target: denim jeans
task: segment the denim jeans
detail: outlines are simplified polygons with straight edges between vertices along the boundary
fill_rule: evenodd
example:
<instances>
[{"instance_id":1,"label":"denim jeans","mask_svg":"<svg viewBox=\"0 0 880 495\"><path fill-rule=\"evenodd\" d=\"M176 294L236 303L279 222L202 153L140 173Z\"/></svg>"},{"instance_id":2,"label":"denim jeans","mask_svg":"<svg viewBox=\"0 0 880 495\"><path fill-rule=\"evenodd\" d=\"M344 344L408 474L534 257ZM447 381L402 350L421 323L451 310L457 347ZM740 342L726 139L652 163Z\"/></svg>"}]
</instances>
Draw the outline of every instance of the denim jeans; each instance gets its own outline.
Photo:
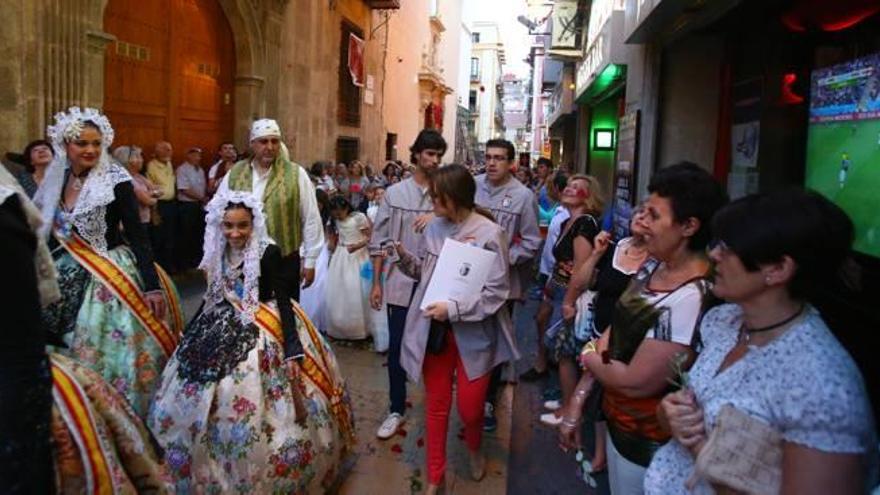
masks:
<instances>
[{"instance_id":1,"label":"denim jeans","mask_svg":"<svg viewBox=\"0 0 880 495\"><path fill-rule=\"evenodd\" d=\"M400 363L401 348L407 314L409 308L388 304L387 308L388 312L389 346L387 362L389 381L390 412L404 415L406 406L406 373Z\"/></svg>"}]
</instances>

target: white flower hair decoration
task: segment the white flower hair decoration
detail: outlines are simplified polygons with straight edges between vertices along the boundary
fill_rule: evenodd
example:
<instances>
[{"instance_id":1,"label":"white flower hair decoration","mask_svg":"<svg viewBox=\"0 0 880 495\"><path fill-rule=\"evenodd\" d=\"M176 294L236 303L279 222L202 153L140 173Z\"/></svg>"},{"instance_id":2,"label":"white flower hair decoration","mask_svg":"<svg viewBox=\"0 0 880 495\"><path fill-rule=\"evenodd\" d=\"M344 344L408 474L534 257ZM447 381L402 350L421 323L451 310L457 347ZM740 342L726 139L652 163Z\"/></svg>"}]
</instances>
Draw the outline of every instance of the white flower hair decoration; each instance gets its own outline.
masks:
<instances>
[{"instance_id":1,"label":"white flower hair decoration","mask_svg":"<svg viewBox=\"0 0 880 495\"><path fill-rule=\"evenodd\" d=\"M54 125L47 126L47 135L56 152L63 148L65 143L77 139L85 126L85 122L90 121L99 128L102 138L102 148L109 149L114 139L114 131L108 119L95 108L80 109L77 105L69 108L67 112L60 112L54 115Z\"/></svg>"},{"instance_id":2,"label":"white flower hair decoration","mask_svg":"<svg viewBox=\"0 0 880 495\"><path fill-rule=\"evenodd\" d=\"M253 230L250 238L244 248L243 259L244 289L241 301L243 310L239 317L243 324L253 324L255 313L259 305L259 291L260 261L267 246L273 243L267 232L266 222L263 210L263 203L250 192L225 190L220 190L207 205L206 227L203 247L204 256L198 267L205 272L208 283L208 287L205 297L205 312L224 300L226 288L223 266L227 243L222 226L224 215L230 205L242 204L251 211L253 220Z\"/></svg>"}]
</instances>

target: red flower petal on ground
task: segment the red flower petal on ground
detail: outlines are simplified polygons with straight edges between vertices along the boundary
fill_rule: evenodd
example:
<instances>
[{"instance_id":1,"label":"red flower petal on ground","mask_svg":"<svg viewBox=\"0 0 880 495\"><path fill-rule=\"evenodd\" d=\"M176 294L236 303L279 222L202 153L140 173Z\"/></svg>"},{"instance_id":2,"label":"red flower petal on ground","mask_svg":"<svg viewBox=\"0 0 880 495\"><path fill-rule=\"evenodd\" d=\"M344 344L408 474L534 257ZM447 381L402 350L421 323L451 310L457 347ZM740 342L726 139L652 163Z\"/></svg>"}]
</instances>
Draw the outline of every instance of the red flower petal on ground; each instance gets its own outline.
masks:
<instances>
[{"instance_id":1,"label":"red flower petal on ground","mask_svg":"<svg viewBox=\"0 0 880 495\"><path fill-rule=\"evenodd\" d=\"M406 437L407 436L407 432L405 429L401 428L399 429L398 430L398 435L399 433L402 437Z\"/></svg>"},{"instance_id":2,"label":"red flower petal on ground","mask_svg":"<svg viewBox=\"0 0 880 495\"><path fill-rule=\"evenodd\" d=\"M391 451L398 454L401 454L403 450L402 451L402 447L398 444L394 444L391 448Z\"/></svg>"},{"instance_id":3,"label":"red flower petal on ground","mask_svg":"<svg viewBox=\"0 0 880 495\"><path fill-rule=\"evenodd\" d=\"M465 439L464 434L465 433L461 432L457 434L458 439L463 440Z\"/></svg>"},{"instance_id":4,"label":"red flower petal on ground","mask_svg":"<svg viewBox=\"0 0 880 495\"><path fill-rule=\"evenodd\" d=\"M405 404L406 408L412 408L413 406L413 405L410 401L406 401Z\"/></svg>"},{"instance_id":5,"label":"red flower petal on ground","mask_svg":"<svg viewBox=\"0 0 880 495\"><path fill-rule=\"evenodd\" d=\"M419 438L417 441L417 445L420 449L421 448L424 446L424 440L423 438Z\"/></svg>"}]
</instances>

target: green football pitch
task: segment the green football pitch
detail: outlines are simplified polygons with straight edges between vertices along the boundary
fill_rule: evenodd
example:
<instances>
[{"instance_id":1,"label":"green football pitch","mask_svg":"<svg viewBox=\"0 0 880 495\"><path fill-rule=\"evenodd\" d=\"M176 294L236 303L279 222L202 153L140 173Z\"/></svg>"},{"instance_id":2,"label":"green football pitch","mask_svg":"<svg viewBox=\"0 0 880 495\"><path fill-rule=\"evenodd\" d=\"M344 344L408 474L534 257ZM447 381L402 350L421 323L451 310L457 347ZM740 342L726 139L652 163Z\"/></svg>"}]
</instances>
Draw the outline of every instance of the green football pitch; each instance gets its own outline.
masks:
<instances>
[{"instance_id":1,"label":"green football pitch","mask_svg":"<svg viewBox=\"0 0 880 495\"><path fill-rule=\"evenodd\" d=\"M856 226L856 241L854 247L857 251L880 257L880 119L876 120L835 122L810 125L808 132L806 186L821 193L842 207L850 216ZM840 172L844 153L848 154L851 163L845 180L841 187Z\"/></svg>"}]
</instances>

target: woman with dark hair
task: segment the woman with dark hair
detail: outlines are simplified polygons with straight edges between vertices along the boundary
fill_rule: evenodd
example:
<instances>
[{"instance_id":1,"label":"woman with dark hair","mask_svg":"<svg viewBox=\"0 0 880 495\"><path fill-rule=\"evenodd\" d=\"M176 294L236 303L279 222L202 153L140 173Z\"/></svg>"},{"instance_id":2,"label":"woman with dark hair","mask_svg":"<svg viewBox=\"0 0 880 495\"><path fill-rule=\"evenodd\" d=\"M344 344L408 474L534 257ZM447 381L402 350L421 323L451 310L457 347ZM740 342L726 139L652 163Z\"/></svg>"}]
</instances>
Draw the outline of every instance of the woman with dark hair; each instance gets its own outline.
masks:
<instances>
[{"instance_id":1,"label":"woman with dark hair","mask_svg":"<svg viewBox=\"0 0 880 495\"><path fill-rule=\"evenodd\" d=\"M693 163L684 162L660 170L653 176L648 188L650 194L644 203L644 214L637 217L637 227L643 234L648 253L657 263L644 263L618 301L611 319L611 324L599 339L588 342L581 351L580 362L585 371L603 386L602 408L608 427L607 460L611 492L616 495L642 493L644 473L655 451L669 439L669 434L660 427L655 413L657 406L669 388L669 381L675 378L671 364L678 361L685 370L693 360L699 339L698 328L703 315L710 305L709 280L710 264L704 252L710 238L710 218L727 202L727 196L721 185L707 172ZM582 379L575 392L575 399L582 402L592 384ZM579 417L562 417L562 425L578 424Z\"/></svg>"},{"instance_id":2,"label":"woman with dark hair","mask_svg":"<svg viewBox=\"0 0 880 495\"><path fill-rule=\"evenodd\" d=\"M329 302L326 311L327 321L326 332L331 338L346 340L359 340L367 338L370 334L370 321L369 292L363 288L361 281L361 272L365 264L369 264L369 252L367 248L371 233L372 225L364 214L354 210L348 200L341 196L334 196L329 203L329 211L334 221L336 234L329 242L329 249L332 254L327 275L325 299Z\"/></svg>"},{"instance_id":3,"label":"woman with dark hair","mask_svg":"<svg viewBox=\"0 0 880 495\"><path fill-rule=\"evenodd\" d=\"M174 349L184 323L177 295L171 279L155 264L145 228L140 220L131 174L111 159L109 151L114 132L109 120L95 109L71 107L67 112L56 114L54 125L47 129L56 154L34 199L42 211L41 233L50 243L59 277L62 298L44 309L43 320L53 343L66 345L61 352L95 371L122 394L141 417L146 415L161 372Z\"/></svg>"},{"instance_id":4,"label":"woman with dark hair","mask_svg":"<svg viewBox=\"0 0 880 495\"><path fill-rule=\"evenodd\" d=\"M16 174L16 178L29 197L32 198L43 180L45 173L55 154L51 144L42 138L31 142L26 146L22 154L24 161L25 170L20 173Z\"/></svg>"},{"instance_id":5,"label":"woman with dark hair","mask_svg":"<svg viewBox=\"0 0 880 495\"><path fill-rule=\"evenodd\" d=\"M426 228L424 258L419 260L400 243L395 244L401 261L396 265L410 277L420 281L413 297L413 305L407 316L400 363L412 381L417 382L424 378L427 445L428 495L437 493L445 476L447 435L453 388L457 395L458 411L464 425L464 437L469 453L471 476L479 482L485 474L485 458L480 452L484 401L492 370L498 365L518 358L510 315L503 308L509 293L507 234L475 205L476 183L468 170L460 165L449 165L438 169L432 174L430 189L436 218ZM419 311L445 239L452 239L496 253L488 280L478 295L433 303ZM429 343L429 333L435 336Z\"/></svg>"},{"instance_id":6,"label":"woman with dark hair","mask_svg":"<svg viewBox=\"0 0 880 495\"><path fill-rule=\"evenodd\" d=\"M674 438L656 453L645 478L646 493L659 494L713 493L729 489L749 491L749 487L712 475L695 466L695 459L714 454L707 440L731 434L722 419L738 412L745 420L776 432L766 436L779 438L755 449L782 452L775 462L744 456L736 466L723 466L751 479L756 460L764 472L776 473L762 482L767 493L802 494L858 494L873 486L869 468L876 468L876 437L864 382L853 360L829 330L818 311L809 302L818 298L820 290L838 285L837 276L853 241L853 224L841 209L816 193L796 189L742 198L720 211L713 221L714 242L709 255L715 264L713 294L729 302L708 312L699 327L703 350L689 373L689 386L665 397L657 410L661 425Z\"/></svg>"},{"instance_id":7,"label":"woman with dark hair","mask_svg":"<svg viewBox=\"0 0 880 495\"><path fill-rule=\"evenodd\" d=\"M325 161L317 161L311 166L310 173L316 182L316 189L325 191L328 194L332 194L336 192L336 188L334 180L330 173L332 169L332 163Z\"/></svg>"},{"instance_id":8,"label":"woman with dark hair","mask_svg":"<svg viewBox=\"0 0 880 495\"><path fill-rule=\"evenodd\" d=\"M389 160L386 164L382 171L382 175L381 182L383 186L388 187L394 183L393 179L396 177L399 177L399 168L395 162Z\"/></svg>"},{"instance_id":9,"label":"woman with dark hair","mask_svg":"<svg viewBox=\"0 0 880 495\"><path fill-rule=\"evenodd\" d=\"M332 487L352 447L353 425L345 384L333 353L297 303L292 300L283 272L281 250L268 235L262 203L249 192L222 190L209 202L203 256L199 268L206 273L207 287L202 307L187 327L180 344L162 374L161 384L151 407L148 424L164 451L165 461L174 483L175 493L319 493Z\"/></svg>"}]
</instances>

